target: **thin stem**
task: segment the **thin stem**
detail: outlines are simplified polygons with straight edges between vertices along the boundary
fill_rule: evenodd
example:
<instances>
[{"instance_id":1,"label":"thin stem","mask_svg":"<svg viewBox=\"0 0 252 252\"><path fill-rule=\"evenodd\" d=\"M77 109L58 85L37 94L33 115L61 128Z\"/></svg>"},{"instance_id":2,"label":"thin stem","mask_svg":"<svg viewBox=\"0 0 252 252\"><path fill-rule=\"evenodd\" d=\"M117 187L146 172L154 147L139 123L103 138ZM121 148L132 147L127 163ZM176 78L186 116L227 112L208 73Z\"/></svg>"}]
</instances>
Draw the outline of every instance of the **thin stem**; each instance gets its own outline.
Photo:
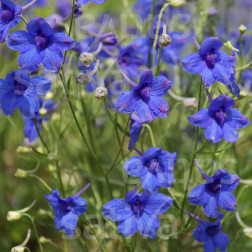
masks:
<instances>
[{"instance_id":1,"label":"thin stem","mask_svg":"<svg viewBox=\"0 0 252 252\"><path fill-rule=\"evenodd\" d=\"M164 48L160 47L159 50L158 59L158 63L155 76L157 77L158 76L160 72L160 67L161 69L160 65L161 57L162 49Z\"/></svg>"},{"instance_id":2,"label":"thin stem","mask_svg":"<svg viewBox=\"0 0 252 252\"><path fill-rule=\"evenodd\" d=\"M49 154L50 152L50 150L46 144L43 138L40 133L38 126L37 119L35 118L33 119L35 124L36 130L41 141L43 145L47 151Z\"/></svg>"},{"instance_id":3,"label":"thin stem","mask_svg":"<svg viewBox=\"0 0 252 252\"><path fill-rule=\"evenodd\" d=\"M41 243L39 237L36 226L34 222L34 220L30 215L25 213L26 214L22 214L25 216L29 219L30 219L31 222L34 230L37 241L39 245L40 251L43 252L43 248Z\"/></svg>"},{"instance_id":4,"label":"thin stem","mask_svg":"<svg viewBox=\"0 0 252 252\"><path fill-rule=\"evenodd\" d=\"M194 163L194 159L196 158L197 152L198 141L199 133L199 127L197 127L196 137L195 141L195 145L192 159L191 161L189 175L187 180L186 189L185 191L183 200L181 210L181 227L182 233L180 237L180 251L182 251L183 243L183 237L184 223L183 219L184 213L184 209L187 195L189 187L190 181L192 174ZM201 81L199 90L198 107L198 112L200 109L201 105L201 101L202 83L202 78Z\"/></svg>"},{"instance_id":5,"label":"thin stem","mask_svg":"<svg viewBox=\"0 0 252 252\"><path fill-rule=\"evenodd\" d=\"M149 45L148 61L148 67L151 68L151 53L152 49L151 47L153 40L154 25L155 19L155 10L156 0L153 0L152 13L152 17L153 21L152 19L151 35Z\"/></svg>"},{"instance_id":6,"label":"thin stem","mask_svg":"<svg viewBox=\"0 0 252 252\"><path fill-rule=\"evenodd\" d=\"M22 19L27 26L28 22L22 14Z\"/></svg>"},{"instance_id":7,"label":"thin stem","mask_svg":"<svg viewBox=\"0 0 252 252\"><path fill-rule=\"evenodd\" d=\"M41 178L34 174L31 174L28 176L33 177L37 179L51 192L52 190L52 188Z\"/></svg>"},{"instance_id":8,"label":"thin stem","mask_svg":"<svg viewBox=\"0 0 252 252\"><path fill-rule=\"evenodd\" d=\"M152 130L150 126L151 125L145 124L142 125L147 128L150 134L151 140L153 147L157 147L156 146L153 134Z\"/></svg>"},{"instance_id":9,"label":"thin stem","mask_svg":"<svg viewBox=\"0 0 252 252\"><path fill-rule=\"evenodd\" d=\"M58 179L60 184L61 192L63 196L64 198L65 196L65 192L61 176L61 170L59 166L57 159L56 162L56 170Z\"/></svg>"}]
</instances>

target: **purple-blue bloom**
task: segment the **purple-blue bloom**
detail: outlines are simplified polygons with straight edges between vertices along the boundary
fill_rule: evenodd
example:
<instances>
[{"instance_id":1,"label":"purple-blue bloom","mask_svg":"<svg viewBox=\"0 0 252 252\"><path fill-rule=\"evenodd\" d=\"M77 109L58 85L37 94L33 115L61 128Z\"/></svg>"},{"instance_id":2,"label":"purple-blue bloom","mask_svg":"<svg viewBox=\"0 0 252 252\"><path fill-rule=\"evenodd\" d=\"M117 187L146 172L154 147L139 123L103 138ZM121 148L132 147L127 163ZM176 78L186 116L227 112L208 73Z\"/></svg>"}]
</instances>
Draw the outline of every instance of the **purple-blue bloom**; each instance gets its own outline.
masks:
<instances>
[{"instance_id":1,"label":"purple-blue bloom","mask_svg":"<svg viewBox=\"0 0 252 252\"><path fill-rule=\"evenodd\" d=\"M65 234L69 236L73 236L75 232L76 226L77 228L78 217L87 211L87 208L85 200L83 198L79 197L79 193L71 197L63 198L60 197L60 192L57 189L53 190L51 194L44 196L51 205L55 214L54 219L57 231L63 230Z\"/></svg>"},{"instance_id":2,"label":"purple-blue bloom","mask_svg":"<svg viewBox=\"0 0 252 252\"><path fill-rule=\"evenodd\" d=\"M216 37L210 37L203 42L199 49L199 53L192 53L187 56L183 58L182 63L184 71L188 73L196 74L196 73L200 74L204 83L206 87L210 87L212 85L217 81L222 83L228 86L228 87L232 93L235 91L235 95L239 97L239 92L237 92L237 85L235 81L233 84L234 78L231 79L231 75L234 74L234 67L236 63L235 56L234 54L231 56L228 55L223 51L218 50L223 46L223 42Z\"/></svg>"},{"instance_id":3,"label":"purple-blue bloom","mask_svg":"<svg viewBox=\"0 0 252 252\"><path fill-rule=\"evenodd\" d=\"M137 112L140 119L145 120L151 121L155 120L158 116L164 118L166 118L168 115L169 106L166 100L162 98L171 87L171 83L166 77L162 76L158 76L154 78L151 70L145 69L141 73L140 81L138 85L134 86L133 90L129 90L122 93L119 98L116 105L118 112L123 113L130 113Z\"/></svg>"},{"instance_id":4,"label":"purple-blue bloom","mask_svg":"<svg viewBox=\"0 0 252 252\"><path fill-rule=\"evenodd\" d=\"M188 119L191 124L205 129L204 133L206 138L210 141L216 143L220 142L222 138L231 143L237 142L239 135L237 129L240 129L250 124L250 122L248 118L239 112L237 108L229 108L235 105L234 100L225 94L219 96L211 102L209 108L202 108L199 112L192 116L188 117Z\"/></svg>"},{"instance_id":5,"label":"purple-blue bloom","mask_svg":"<svg viewBox=\"0 0 252 252\"><path fill-rule=\"evenodd\" d=\"M177 153L169 153L168 151L164 151L160 148L152 147L145 152L142 156L134 156L124 163L125 171L126 169L127 174L132 176L141 178L141 183L143 188L151 193L157 192L160 187L166 187L166 188L170 187L174 181L174 176L173 172L174 166L176 162Z\"/></svg>"},{"instance_id":6,"label":"purple-blue bloom","mask_svg":"<svg viewBox=\"0 0 252 252\"><path fill-rule=\"evenodd\" d=\"M135 145L138 140L144 123L148 122L149 121L141 120L136 114L132 114L131 117L130 134L131 139L130 140L128 148L129 150L133 149Z\"/></svg>"},{"instance_id":7,"label":"purple-blue bloom","mask_svg":"<svg viewBox=\"0 0 252 252\"><path fill-rule=\"evenodd\" d=\"M6 79L0 79L0 103L2 107L3 113L6 115L12 115L14 111L17 107L19 109L22 115L31 118L35 118L35 112L38 111L40 105L39 102L39 97L44 95L50 90L51 86L51 81L44 77L38 76L33 76L31 79L29 75L31 73L26 70L17 70L7 74Z\"/></svg>"},{"instance_id":8,"label":"purple-blue bloom","mask_svg":"<svg viewBox=\"0 0 252 252\"><path fill-rule=\"evenodd\" d=\"M21 21L22 13L22 6L20 5L16 5L12 2L9 0L1 0L0 13L0 43L3 43L9 32L10 28L14 27Z\"/></svg>"},{"instance_id":9,"label":"purple-blue bloom","mask_svg":"<svg viewBox=\"0 0 252 252\"><path fill-rule=\"evenodd\" d=\"M171 206L173 202L173 199L163 194L157 193L150 195L146 192L140 193L137 192L136 185L134 190L130 191L126 194L125 199L116 198L107 203L103 207L103 216L114 221L118 221L118 231L127 237L131 236L138 231L144 236L150 237L152 239L157 236L156 232L160 225L160 221L157 215L162 214L168 210Z\"/></svg>"},{"instance_id":10,"label":"purple-blue bloom","mask_svg":"<svg viewBox=\"0 0 252 252\"><path fill-rule=\"evenodd\" d=\"M215 252L218 248L220 252L226 252L227 250L227 246L230 241L228 237L225 233L222 232L221 220L224 216L224 214L220 213L218 214L218 218L217 220L213 222L203 221L198 225L196 229L193 230L193 235L195 239L199 242L203 242L204 244L204 252Z\"/></svg>"},{"instance_id":11,"label":"purple-blue bloom","mask_svg":"<svg viewBox=\"0 0 252 252\"><path fill-rule=\"evenodd\" d=\"M233 175L229 174L227 170L223 169L218 169L212 177L208 177L200 168L196 162L196 164L202 176L206 180L206 184L196 186L190 193L188 199L191 204L196 205L203 205L204 212L208 217L215 218L218 214L218 206L227 211L233 212L236 208L236 201L235 197L232 192L238 185L241 179L237 175Z\"/></svg>"},{"instance_id":12,"label":"purple-blue bloom","mask_svg":"<svg viewBox=\"0 0 252 252\"><path fill-rule=\"evenodd\" d=\"M106 0L76 0L76 5L79 6L85 5L89 3L90 2L92 2L96 4L101 4L106 2Z\"/></svg>"},{"instance_id":13,"label":"purple-blue bloom","mask_svg":"<svg viewBox=\"0 0 252 252\"><path fill-rule=\"evenodd\" d=\"M69 36L64 33L55 33L48 23L42 18L38 17L29 21L27 25L27 31L18 31L13 33L8 37L7 42L7 46L13 50L21 52L18 59L18 62L21 68L25 68L33 71L37 71L39 67L40 63L42 63L46 69L52 72L57 72L60 68L63 61L63 52L70 50L74 46L74 42Z\"/></svg>"}]
</instances>

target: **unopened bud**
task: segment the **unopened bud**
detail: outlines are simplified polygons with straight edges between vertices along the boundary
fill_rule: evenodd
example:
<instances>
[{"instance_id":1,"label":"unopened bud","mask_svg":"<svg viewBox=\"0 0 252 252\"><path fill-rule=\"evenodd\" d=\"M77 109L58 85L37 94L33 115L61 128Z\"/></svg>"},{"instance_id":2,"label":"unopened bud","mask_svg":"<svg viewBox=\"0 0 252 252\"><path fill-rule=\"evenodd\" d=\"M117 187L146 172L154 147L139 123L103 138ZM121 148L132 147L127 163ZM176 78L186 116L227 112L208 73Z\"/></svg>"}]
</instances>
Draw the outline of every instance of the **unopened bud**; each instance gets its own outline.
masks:
<instances>
[{"instance_id":1,"label":"unopened bud","mask_svg":"<svg viewBox=\"0 0 252 252\"><path fill-rule=\"evenodd\" d=\"M168 2L171 6L177 8L175 7L180 7L184 5L185 3L186 5L186 1L184 0L168 0Z\"/></svg>"},{"instance_id":2,"label":"unopened bud","mask_svg":"<svg viewBox=\"0 0 252 252\"><path fill-rule=\"evenodd\" d=\"M18 168L15 173L15 176L18 177L22 178L27 177L28 173L24 170Z\"/></svg>"},{"instance_id":3,"label":"unopened bud","mask_svg":"<svg viewBox=\"0 0 252 252\"><path fill-rule=\"evenodd\" d=\"M112 46L117 44L117 38L115 34L113 33L108 33L104 34L100 37L100 41L105 45Z\"/></svg>"},{"instance_id":4,"label":"unopened bud","mask_svg":"<svg viewBox=\"0 0 252 252\"><path fill-rule=\"evenodd\" d=\"M23 252L27 249L25 247L28 242L30 238L31 232L30 228L27 233L26 239L19 245L12 248L11 251L12 252Z\"/></svg>"},{"instance_id":5,"label":"unopened bud","mask_svg":"<svg viewBox=\"0 0 252 252\"><path fill-rule=\"evenodd\" d=\"M94 92L94 94L97 99L101 99L107 96L107 92L108 92L106 88L101 86L97 88L96 88Z\"/></svg>"},{"instance_id":6,"label":"unopened bud","mask_svg":"<svg viewBox=\"0 0 252 252\"><path fill-rule=\"evenodd\" d=\"M184 106L187 107L197 107L198 105L198 100L195 98L185 98L183 101Z\"/></svg>"},{"instance_id":7,"label":"unopened bud","mask_svg":"<svg viewBox=\"0 0 252 252\"><path fill-rule=\"evenodd\" d=\"M241 26L240 24L239 30L241 35L242 35L247 31L247 27L246 26L242 24Z\"/></svg>"},{"instance_id":8,"label":"unopened bud","mask_svg":"<svg viewBox=\"0 0 252 252\"><path fill-rule=\"evenodd\" d=\"M81 84L85 84L86 85L90 83L91 79L91 78L88 74L84 73L79 73L76 78L77 83Z\"/></svg>"},{"instance_id":9,"label":"unopened bud","mask_svg":"<svg viewBox=\"0 0 252 252\"><path fill-rule=\"evenodd\" d=\"M47 110L45 108L41 108L39 111L39 114L43 116L45 116L47 114Z\"/></svg>"},{"instance_id":10,"label":"unopened bud","mask_svg":"<svg viewBox=\"0 0 252 252\"><path fill-rule=\"evenodd\" d=\"M160 38L159 39L159 43L161 47L166 47L170 45L172 41L171 37L167 34L162 34Z\"/></svg>"},{"instance_id":11,"label":"unopened bud","mask_svg":"<svg viewBox=\"0 0 252 252\"><path fill-rule=\"evenodd\" d=\"M18 211L9 211L7 214L7 220L10 221L14 221L18 220L22 217L23 213Z\"/></svg>"},{"instance_id":12,"label":"unopened bud","mask_svg":"<svg viewBox=\"0 0 252 252\"><path fill-rule=\"evenodd\" d=\"M51 243L52 241L52 240L43 236L42 235L39 239L41 243Z\"/></svg>"},{"instance_id":13,"label":"unopened bud","mask_svg":"<svg viewBox=\"0 0 252 252\"><path fill-rule=\"evenodd\" d=\"M79 59L83 64L84 66L89 67L95 59L93 55L93 54L87 52L83 52L80 56Z\"/></svg>"},{"instance_id":14,"label":"unopened bud","mask_svg":"<svg viewBox=\"0 0 252 252\"><path fill-rule=\"evenodd\" d=\"M31 148L24 146L20 146L16 149L16 153L21 154L25 154L31 152Z\"/></svg>"},{"instance_id":15,"label":"unopened bud","mask_svg":"<svg viewBox=\"0 0 252 252\"><path fill-rule=\"evenodd\" d=\"M243 229L244 234L249 237L252 238L252 228L251 227L247 227Z\"/></svg>"}]
</instances>

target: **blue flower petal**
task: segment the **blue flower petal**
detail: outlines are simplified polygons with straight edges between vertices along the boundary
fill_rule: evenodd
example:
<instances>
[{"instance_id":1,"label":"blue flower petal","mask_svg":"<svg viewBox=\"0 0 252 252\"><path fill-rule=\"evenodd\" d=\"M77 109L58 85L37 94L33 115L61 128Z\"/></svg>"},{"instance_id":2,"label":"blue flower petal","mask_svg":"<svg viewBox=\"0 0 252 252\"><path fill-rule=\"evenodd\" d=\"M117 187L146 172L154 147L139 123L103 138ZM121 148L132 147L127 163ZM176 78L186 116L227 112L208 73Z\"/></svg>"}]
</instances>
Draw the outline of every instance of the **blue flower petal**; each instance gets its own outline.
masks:
<instances>
[{"instance_id":1,"label":"blue flower petal","mask_svg":"<svg viewBox=\"0 0 252 252\"><path fill-rule=\"evenodd\" d=\"M1 101L1 97L6 93L11 90L12 90L12 86L9 84L8 83L6 80L2 79L0 79L0 99Z\"/></svg>"},{"instance_id":2,"label":"blue flower petal","mask_svg":"<svg viewBox=\"0 0 252 252\"><path fill-rule=\"evenodd\" d=\"M54 34L54 30L50 26L43 18L39 17L32 19L28 22L27 26L27 30L29 34L34 36L41 35L39 32L39 30L41 34L47 37L53 36L52 35Z\"/></svg>"},{"instance_id":3,"label":"blue flower petal","mask_svg":"<svg viewBox=\"0 0 252 252\"><path fill-rule=\"evenodd\" d=\"M208 109L204 108L203 107L200 111L193 115L189 117L188 118L189 122L193 125L204 128L208 127L214 120L209 114Z\"/></svg>"},{"instance_id":4,"label":"blue flower petal","mask_svg":"<svg viewBox=\"0 0 252 252\"><path fill-rule=\"evenodd\" d=\"M18 62L20 66L20 68L28 69L33 72L33 71L37 71L39 67L39 65L42 61L42 58L40 52L36 50L38 49L35 47L32 49L27 51L20 54L18 58Z\"/></svg>"},{"instance_id":5,"label":"blue flower petal","mask_svg":"<svg viewBox=\"0 0 252 252\"><path fill-rule=\"evenodd\" d=\"M157 118L157 116L150 108L148 104L141 100L139 100L138 106L137 113L139 117L139 118L143 120L152 122L153 121Z\"/></svg>"},{"instance_id":6,"label":"blue flower petal","mask_svg":"<svg viewBox=\"0 0 252 252\"><path fill-rule=\"evenodd\" d=\"M217 56L220 61L218 63L222 65L228 67L226 66L230 67L234 67L236 63L236 59L235 56L231 56L227 55L224 51L218 51L217 54Z\"/></svg>"},{"instance_id":7,"label":"blue flower petal","mask_svg":"<svg viewBox=\"0 0 252 252\"><path fill-rule=\"evenodd\" d=\"M45 55L43 59L43 64L46 69L52 72L58 72L60 68L63 61L63 54L59 51L55 51L48 48L45 51Z\"/></svg>"},{"instance_id":8,"label":"blue flower petal","mask_svg":"<svg viewBox=\"0 0 252 252\"><path fill-rule=\"evenodd\" d=\"M116 107L118 111L118 112L123 113L132 113L138 109L139 105L139 100L140 98L134 94L135 93L131 90L130 90L123 92L119 97L118 101L117 99Z\"/></svg>"},{"instance_id":9,"label":"blue flower petal","mask_svg":"<svg viewBox=\"0 0 252 252\"><path fill-rule=\"evenodd\" d=\"M213 142L216 143L220 142L224 134L224 131L223 130L216 121L213 121L205 130L204 134L205 136L208 140Z\"/></svg>"},{"instance_id":10,"label":"blue flower petal","mask_svg":"<svg viewBox=\"0 0 252 252\"><path fill-rule=\"evenodd\" d=\"M213 73L208 69L210 68L206 67L200 72L201 78L202 76L202 81L203 81L206 87L210 87L212 85L216 82L216 80L213 75Z\"/></svg>"},{"instance_id":11,"label":"blue flower petal","mask_svg":"<svg viewBox=\"0 0 252 252\"><path fill-rule=\"evenodd\" d=\"M214 242L211 237L207 237L209 238L205 241L203 242L205 242L203 248L204 246L204 252L214 252L216 251L216 247L214 243Z\"/></svg>"},{"instance_id":12,"label":"blue flower petal","mask_svg":"<svg viewBox=\"0 0 252 252\"><path fill-rule=\"evenodd\" d=\"M40 76L35 76L30 79L30 83L32 84L33 95L42 96L46 94L46 93L50 91L51 87L51 81L48 79L44 77Z\"/></svg>"},{"instance_id":13,"label":"blue flower petal","mask_svg":"<svg viewBox=\"0 0 252 252\"><path fill-rule=\"evenodd\" d=\"M159 218L155 215L150 215L144 212L143 213L138 220L138 228L139 232L143 235L151 238L152 239L156 237L157 236L156 231L160 226L160 222Z\"/></svg>"},{"instance_id":14,"label":"blue flower petal","mask_svg":"<svg viewBox=\"0 0 252 252\"><path fill-rule=\"evenodd\" d=\"M172 198L160 193L155 193L151 195L150 195L144 209L145 212L150 215L157 215L165 213L172 205L173 204L173 200Z\"/></svg>"},{"instance_id":15,"label":"blue flower petal","mask_svg":"<svg viewBox=\"0 0 252 252\"><path fill-rule=\"evenodd\" d=\"M125 200L116 198L107 203L103 206L103 216L114 221L122 221L130 217L133 213L130 206Z\"/></svg>"},{"instance_id":16,"label":"blue flower petal","mask_svg":"<svg viewBox=\"0 0 252 252\"><path fill-rule=\"evenodd\" d=\"M158 158L158 162L160 166L161 170L166 171L172 171L174 168L174 166L177 160L177 153L170 153L167 151L163 151L159 154Z\"/></svg>"},{"instance_id":17,"label":"blue flower petal","mask_svg":"<svg viewBox=\"0 0 252 252\"><path fill-rule=\"evenodd\" d=\"M205 185L199 185L194 188L193 189L190 193L188 199L191 204L196 205L202 205L206 204L209 199L210 195L211 194L207 193Z\"/></svg>"},{"instance_id":18,"label":"blue flower petal","mask_svg":"<svg viewBox=\"0 0 252 252\"><path fill-rule=\"evenodd\" d=\"M213 236L212 237L212 238L217 248L219 248L221 252L227 251L227 246L230 241L227 235L221 232Z\"/></svg>"},{"instance_id":19,"label":"blue flower petal","mask_svg":"<svg viewBox=\"0 0 252 252\"><path fill-rule=\"evenodd\" d=\"M207 53L213 49L216 51L218 51L223 45L222 41L216 37L210 37L204 41L201 45L200 47L199 54L202 56L206 55Z\"/></svg>"},{"instance_id":20,"label":"blue flower petal","mask_svg":"<svg viewBox=\"0 0 252 252\"><path fill-rule=\"evenodd\" d=\"M150 85L151 90L150 95L153 96L164 96L169 89L170 89L172 85L171 83L166 77L162 76L158 76L154 78Z\"/></svg>"},{"instance_id":21,"label":"blue flower petal","mask_svg":"<svg viewBox=\"0 0 252 252\"><path fill-rule=\"evenodd\" d=\"M124 167L128 175L136 177L140 177L141 171L143 170L144 166L143 162L143 158L138 156L134 156L124 163Z\"/></svg>"},{"instance_id":22,"label":"blue flower petal","mask_svg":"<svg viewBox=\"0 0 252 252\"><path fill-rule=\"evenodd\" d=\"M206 66L200 55L197 53L191 53L182 59L183 70L188 73L190 73L194 74L202 72L203 70Z\"/></svg>"},{"instance_id":23,"label":"blue flower petal","mask_svg":"<svg viewBox=\"0 0 252 252\"><path fill-rule=\"evenodd\" d=\"M159 167L157 170L157 179L159 180L161 187L171 187L171 186L174 181L174 175L172 171L162 171Z\"/></svg>"},{"instance_id":24,"label":"blue flower petal","mask_svg":"<svg viewBox=\"0 0 252 252\"><path fill-rule=\"evenodd\" d=\"M208 218L209 217L213 218L217 217L218 213L218 205L216 200L214 196L210 196L206 204L203 205L204 212Z\"/></svg>"},{"instance_id":25,"label":"blue flower petal","mask_svg":"<svg viewBox=\"0 0 252 252\"><path fill-rule=\"evenodd\" d=\"M72 40L69 36L64 33L55 33L51 39L50 38L51 45L49 45L49 48L53 50L59 50L66 51L72 49L74 45L74 40Z\"/></svg>"},{"instance_id":26,"label":"blue flower petal","mask_svg":"<svg viewBox=\"0 0 252 252\"><path fill-rule=\"evenodd\" d=\"M127 237L131 236L137 232L137 226L136 217L133 215L128 218L124 220L119 222L118 227L118 231L124 235L126 237Z\"/></svg>"},{"instance_id":27,"label":"blue flower petal","mask_svg":"<svg viewBox=\"0 0 252 252\"><path fill-rule=\"evenodd\" d=\"M76 229L78 220L78 216L75 214L71 212L68 212L67 214L62 217L61 222L61 227L65 233L65 234L69 236L73 236L75 233L74 229L75 230Z\"/></svg>"},{"instance_id":28,"label":"blue flower petal","mask_svg":"<svg viewBox=\"0 0 252 252\"><path fill-rule=\"evenodd\" d=\"M34 99L28 96L24 95L22 96L17 96L16 101L17 106L19 109L22 115L23 115L29 118L34 118L35 116L35 112L38 105Z\"/></svg>"},{"instance_id":29,"label":"blue flower petal","mask_svg":"<svg viewBox=\"0 0 252 252\"><path fill-rule=\"evenodd\" d=\"M223 209L231 212L235 211L237 203L235 197L232 192L222 191L221 191L218 196L218 203Z\"/></svg>"},{"instance_id":30,"label":"blue flower petal","mask_svg":"<svg viewBox=\"0 0 252 252\"><path fill-rule=\"evenodd\" d=\"M161 185L159 181L156 176L156 175L150 172L149 172L145 173L145 174L141 176L141 181L143 189L144 189L150 192L150 193L154 193L157 192Z\"/></svg>"},{"instance_id":31,"label":"blue flower petal","mask_svg":"<svg viewBox=\"0 0 252 252\"><path fill-rule=\"evenodd\" d=\"M223 136L226 141L231 143L235 143L238 139L239 138L239 134L237 130L233 127L228 124L225 123L223 126L224 135Z\"/></svg>"},{"instance_id":32,"label":"blue flower petal","mask_svg":"<svg viewBox=\"0 0 252 252\"><path fill-rule=\"evenodd\" d=\"M6 42L8 47L12 49L13 50L21 52L26 52L36 47L34 40L34 38L25 31L18 31L9 35L7 40Z\"/></svg>"},{"instance_id":33,"label":"blue flower petal","mask_svg":"<svg viewBox=\"0 0 252 252\"><path fill-rule=\"evenodd\" d=\"M8 116L8 115L12 115L17 106L16 99L16 94L15 96L12 90L4 94L1 98L1 106L4 114Z\"/></svg>"},{"instance_id":34,"label":"blue flower petal","mask_svg":"<svg viewBox=\"0 0 252 252\"><path fill-rule=\"evenodd\" d=\"M155 158L161 154L162 150L161 148L153 147L150 148L146 151L144 153L142 157L143 157L145 163L146 162L147 162L153 159L154 158Z\"/></svg>"},{"instance_id":35,"label":"blue flower petal","mask_svg":"<svg viewBox=\"0 0 252 252\"><path fill-rule=\"evenodd\" d=\"M236 175L232 175L228 173L223 176L222 175L220 181L221 185L221 189L224 191L231 191L235 190L235 189L238 185L240 182L240 178Z\"/></svg>"},{"instance_id":36,"label":"blue flower petal","mask_svg":"<svg viewBox=\"0 0 252 252\"><path fill-rule=\"evenodd\" d=\"M250 124L250 122L248 118L242 114L241 114L237 108L231 108L226 111L226 118L225 122L231 126L237 129L240 129Z\"/></svg>"},{"instance_id":37,"label":"blue flower petal","mask_svg":"<svg viewBox=\"0 0 252 252\"><path fill-rule=\"evenodd\" d=\"M216 63L214 66L213 70L212 71L213 75L217 81L218 81L227 85L231 84L230 83L230 69L226 67L221 65L221 64Z\"/></svg>"},{"instance_id":38,"label":"blue flower petal","mask_svg":"<svg viewBox=\"0 0 252 252\"><path fill-rule=\"evenodd\" d=\"M169 106L167 102L164 98L156 96L150 96L150 98L148 102L148 104L150 108L154 114L162 118L166 118L168 116Z\"/></svg>"},{"instance_id":39,"label":"blue flower petal","mask_svg":"<svg viewBox=\"0 0 252 252\"><path fill-rule=\"evenodd\" d=\"M148 69L143 69L141 73L139 84L134 88L134 90L138 90L143 88L147 83L148 86L152 83L153 79L153 75L152 70Z\"/></svg>"},{"instance_id":40,"label":"blue flower petal","mask_svg":"<svg viewBox=\"0 0 252 252\"><path fill-rule=\"evenodd\" d=\"M87 211L87 207L86 202L83 198L79 197L72 197L72 201L73 205L72 207L74 212L77 216L79 216L86 212Z\"/></svg>"},{"instance_id":41,"label":"blue flower petal","mask_svg":"<svg viewBox=\"0 0 252 252\"><path fill-rule=\"evenodd\" d=\"M222 107L226 108L227 110L230 107L235 105L235 104L234 100L230 97L224 94L223 94L219 96L213 100L209 107L209 111L210 110L214 112L218 110Z\"/></svg>"}]
</instances>

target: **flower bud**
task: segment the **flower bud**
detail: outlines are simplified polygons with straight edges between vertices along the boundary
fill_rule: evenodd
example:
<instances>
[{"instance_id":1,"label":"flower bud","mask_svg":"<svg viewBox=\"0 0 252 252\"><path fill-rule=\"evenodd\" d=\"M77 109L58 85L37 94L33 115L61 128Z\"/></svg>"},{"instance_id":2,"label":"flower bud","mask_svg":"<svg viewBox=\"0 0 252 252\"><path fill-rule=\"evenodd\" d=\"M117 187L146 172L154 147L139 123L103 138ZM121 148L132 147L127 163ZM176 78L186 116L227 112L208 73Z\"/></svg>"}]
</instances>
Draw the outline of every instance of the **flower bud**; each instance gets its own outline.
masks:
<instances>
[{"instance_id":1,"label":"flower bud","mask_svg":"<svg viewBox=\"0 0 252 252\"><path fill-rule=\"evenodd\" d=\"M83 64L84 66L89 67L95 59L93 55L93 54L87 52L83 52L80 56L79 59Z\"/></svg>"},{"instance_id":2,"label":"flower bud","mask_svg":"<svg viewBox=\"0 0 252 252\"><path fill-rule=\"evenodd\" d=\"M182 5L186 4L186 1L184 0L168 0L168 3L173 7L175 7L173 8L184 6Z\"/></svg>"},{"instance_id":3,"label":"flower bud","mask_svg":"<svg viewBox=\"0 0 252 252\"><path fill-rule=\"evenodd\" d=\"M195 98L185 98L183 101L184 106L187 107L197 107L198 105L198 100Z\"/></svg>"},{"instance_id":4,"label":"flower bud","mask_svg":"<svg viewBox=\"0 0 252 252\"><path fill-rule=\"evenodd\" d=\"M244 234L249 237L252 238L252 228L250 227L245 227L243 230Z\"/></svg>"},{"instance_id":5,"label":"flower bud","mask_svg":"<svg viewBox=\"0 0 252 252\"><path fill-rule=\"evenodd\" d=\"M242 35L247 31L247 27L246 26L242 24L241 26L240 24L239 30L241 35Z\"/></svg>"},{"instance_id":6,"label":"flower bud","mask_svg":"<svg viewBox=\"0 0 252 252\"><path fill-rule=\"evenodd\" d=\"M83 73L79 73L76 78L77 83L81 84L85 84L85 85L89 84L91 80L91 76L87 75L89 74Z\"/></svg>"},{"instance_id":7,"label":"flower bud","mask_svg":"<svg viewBox=\"0 0 252 252\"><path fill-rule=\"evenodd\" d=\"M22 178L27 177L28 174L27 171L23 170L19 168L18 168L15 173L14 176Z\"/></svg>"},{"instance_id":8,"label":"flower bud","mask_svg":"<svg viewBox=\"0 0 252 252\"><path fill-rule=\"evenodd\" d=\"M25 252L25 247L23 246L16 246L15 248L14 246L11 250L11 252Z\"/></svg>"},{"instance_id":9,"label":"flower bud","mask_svg":"<svg viewBox=\"0 0 252 252\"><path fill-rule=\"evenodd\" d=\"M112 33L107 33L102 35L100 38L100 40L103 44L104 45L113 46L117 44L117 38L115 34L111 32Z\"/></svg>"},{"instance_id":10,"label":"flower bud","mask_svg":"<svg viewBox=\"0 0 252 252\"><path fill-rule=\"evenodd\" d=\"M43 236L42 235L39 239L42 244L45 243L51 243L52 241L52 240Z\"/></svg>"},{"instance_id":11,"label":"flower bud","mask_svg":"<svg viewBox=\"0 0 252 252\"><path fill-rule=\"evenodd\" d=\"M170 45L172 41L171 37L167 34L162 34L160 38L159 39L159 43L161 47L166 47Z\"/></svg>"},{"instance_id":12,"label":"flower bud","mask_svg":"<svg viewBox=\"0 0 252 252\"><path fill-rule=\"evenodd\" d=\"M107 96L107 89L105 87L99 86L101 87L96 88L94 92L95 97L98 99L102 99Z\"/></svg>"},{"instance_id":13,"label":"flower bud","mask_svg":"<svg viewBox=\"0 0 252 252\"><path fill-rule=\"evenodd\" d=\"M23 252L27 249L25 247L28 242L30 238L31 232L30 228L27 233L27 235L25 239L20 245L16 246L11 249L11 252Z\"/></svg>"},{"instance_id":14,"label":"flower bud","mask_svg":"<svg viewBox=\"0 0 252 252\"><path fill-rule=\"evenodd\" d=\"M31 148L23 146L19 146L16 151L16 153L21 154L25 154L31 152Z\"/></svg>"},{"instance_id":15,"label":"flower bud","mask_svg":"<svg viewBox=\"0 0 252 252\"><path fill-rule=\"evenodd\" d=\"M14 221L18 220L22 217L23 213L18 211L8 211L7 216L7 220L10 221Z\"/></svg>"},{"instance_id":16,"label":"flower bud","mask_svg":"<svg viewBox=\"0 0 252 252\"><path fill-rule=\"evenodd\" d=\"M47 114L47 110L45 108L41 108L39 111L39 114L43 116L45 116Z\"/></svg>"}]
</instances>

